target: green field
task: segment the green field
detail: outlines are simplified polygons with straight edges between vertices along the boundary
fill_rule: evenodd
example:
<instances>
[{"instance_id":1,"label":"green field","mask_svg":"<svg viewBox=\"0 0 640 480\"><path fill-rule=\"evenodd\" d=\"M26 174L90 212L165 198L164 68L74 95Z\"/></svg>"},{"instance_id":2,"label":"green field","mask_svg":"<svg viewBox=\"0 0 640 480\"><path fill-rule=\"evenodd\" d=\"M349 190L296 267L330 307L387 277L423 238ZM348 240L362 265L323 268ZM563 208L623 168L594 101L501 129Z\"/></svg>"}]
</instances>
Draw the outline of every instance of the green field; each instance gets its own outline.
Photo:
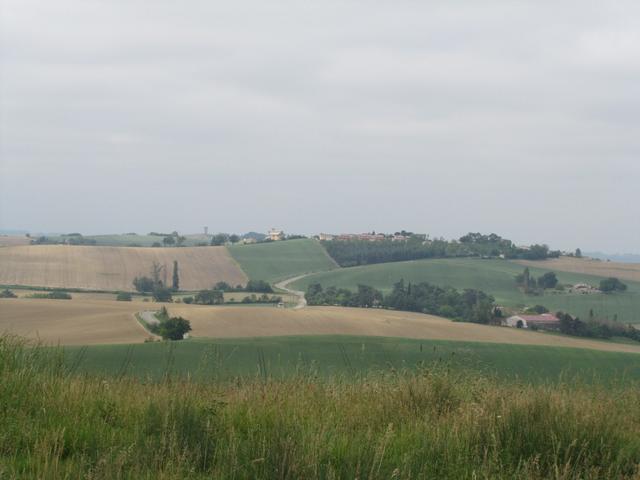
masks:
<instances>
[{"instance_id":1,"label":"green field","mask_svg":"<svg viewBox=\"0 0 640 480\"><path fill-rule=\"evenodd\" d=\"M480 289L494 296L498 304L510 307L530 306L541 303L552 311L562 310L586 319L591 308L595 315L612 318L617 314L619 322L640 323L640 283L625 281L628 286L628 292L608 295L601 294L587 295L550 292L540 296L525 295L515 285L514 276L523 271L523 266L504 260L489 260L474 258L464 259L435 259L379 264L348 268L315 274L294 283L293 286L304 290L310 283L319 282L325 287L333 285L353 289L359 284L367 284L386 291L401 278L408 282L426 281L441 286L451 286L459 289L466 288ZM555 271L561 283L572 284L583 282L598 286L601 277ZM531 274L537 277L549 270L530 268Z\"/></svg>"},{"instance_id":2,"label":"green field","mask_svg":"<svg viewBox=\"0 0 640 480\"><path fill-rule=\"evenodd\" d=\"M393 338L336 336L314 336L241 339L193 339L181 342L162 342L131 345L109 345L65 348L67 364L76 372L110 375L130 375L141 378L159 379L167 374L190 377L200 381L217 381L240 377L288 378L295 374L316 375L323 377L360 375L375 372L388 372L442 364L465 371L479 371L502 378L517 378L529 381L550 381L578 377L589 382L594 379L605 381L623 378L640 380L640 355L581 349L471 342L420 340Z\"/></svg>"},{"instance_id":3,"label":"green field","mask_svg":"<svg viewBox=\"0 0 640 480\"><path fill-rule=\"evenodd\" d=\"M245 272L251 279L262 280L273 282L305 273L327 271L337 267L317 241L306 239L300 239L266 243L245 245L236 245L227 247L231 254Z\"/></svg>"},{"instance_id":4,"label":"green field","mask_svg":"<svg viewBox=\"0 0 640 480\"><path fill-rule=\"evenodd\" d=\"M75 350L75 362L65 364L58 351L45 348L27 348L11 337L0 336L0 477L10 479L221 479L460 479L533 480L548 479L637 479L640 474L640 412L637 356L554 349L524 349L438 342L405 342L397 339L331 338L302 348L303 339L274 339L269 342L233 341L210 344L189 341L170 344L84 350ZM506 379L468 369L454 369L459 355L467 363L494 359L510 369L522 362L538 376L547 368L556 381L529 382L520 378ZM212 369L200 379L161 374L197 369L200 363L219 365L221 357L232 369L242 365L249 374L227 381ZM343 372L359 369L360 362L374 359L381 369L355 377L314 375L312 362L326 357ZM301 356L298 374L282 379L275 378L275 364ZM157 363L156 379L130 376L137 360ZM557 377L558 366L570 364L583 375ZM95 370L109 376L82 373L90 360L100 363ZM404 368L404 364L425 359L429 362L419 369ZM627 367L628 377L615 377ZM207 348L211 354L201 361ZM595 367L596 381L590 375Z\"/></svg>"}]
</instances>

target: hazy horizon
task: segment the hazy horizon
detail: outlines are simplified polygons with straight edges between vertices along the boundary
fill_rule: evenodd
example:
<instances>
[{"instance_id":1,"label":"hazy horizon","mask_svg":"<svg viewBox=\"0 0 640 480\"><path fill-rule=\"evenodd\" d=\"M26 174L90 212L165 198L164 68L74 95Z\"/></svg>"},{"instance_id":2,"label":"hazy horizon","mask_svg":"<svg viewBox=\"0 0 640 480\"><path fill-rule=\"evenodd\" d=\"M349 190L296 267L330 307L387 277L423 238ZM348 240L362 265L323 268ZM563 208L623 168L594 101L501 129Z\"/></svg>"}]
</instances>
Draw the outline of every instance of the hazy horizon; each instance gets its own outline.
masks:
<instances>
[{"instance_id":1,"label":"hazy horizon","mask_svg":"<svg viewBox=\"0 0 640 480\"><path fill-rule=\"evenodd\" d=\"M91 234L160 231L200 232L206 224L211 232L267 231L271 226L302 234L408 230L454 239L470 231L495 232L519 244L544 243L558 249L640 254L640 3L628 1L599 5L573 1L544 5L534 1L420 4L411 2L327 2L311 5L288 1L271 4L252 1L231 4L81 0L5 0L0 17L0 229Z\"/></svg>"}]
</instances>

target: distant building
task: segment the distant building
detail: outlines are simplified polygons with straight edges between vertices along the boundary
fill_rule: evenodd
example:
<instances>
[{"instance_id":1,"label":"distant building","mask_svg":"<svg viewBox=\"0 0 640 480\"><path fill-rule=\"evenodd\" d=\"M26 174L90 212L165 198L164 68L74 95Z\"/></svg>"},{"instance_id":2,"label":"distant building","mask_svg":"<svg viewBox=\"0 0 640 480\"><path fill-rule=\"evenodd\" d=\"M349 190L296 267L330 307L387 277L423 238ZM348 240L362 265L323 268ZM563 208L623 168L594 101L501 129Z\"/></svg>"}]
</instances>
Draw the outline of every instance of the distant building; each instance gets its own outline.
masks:
<instances>
[{"instance_id":1,"label":"distant building","mask_svg":"<svg viewBox=\"0 0 640 480\"><path fill-rule=\"evenodd\" d=\"M272 228L268 233L268 237L273 241L283 240L285 237L284 232L281 230Z\"/></svg>"},{"instance_id":2,"label":"distant building","mask_svg":"<svg viewBox=\"0 0 640 480\"><path fill-rule=\"evenodd\" d=\"M318 235L318 239L322 241L332 241L335 237L334 235L330 234L321 233Z\"/></svg>"},{"instance_id":3,"label":"distant building","mask_svg":"<svg viewBox=\"0 0 640 480\"><path fill-rule=\"evenodd\" d=\"M591 285L583 283L579 283L574 285L568 290L573 293L588 294L592 294L603 293L599 289Z\"/></svg>"},{"instance_id":4,"label":"distant building","mask_svg":"<svg viewBox=\"0 0 640 480\"><path fill-rule=\"evenodd\" d=\"M396 242L403 241L408 241L409 239L409 237L405 235L397 234L396 234L392 237L392 241Z\"/></svg>"},{"instance_id":5,"label":"distant building","mask_svg":"<svg viewBox=\"0 0 640 480\"><path fill-rule=\"evenodd\" d=\"M364 233L360 234L341 234L334 238L340 241L350 241L354 240L367 241L375 242L376 241L382 241L386 239L386 237L384 234L368 233Z\"/></svg>"},{"instance_id":6,"label":"distant building","mask_svg":"<svg viewBox=\"0 0 640 480\"><path fill-rule=\"evenodd\" d=\"M241 239L241 243L244 244L253 244L257 243L257 240L254 238L250 237L246 237Z\"/></svg>"},{"instance_id":7,"label":"distant building","mask_svg":"<svg viewBox=\"0 0 640 480\"><path fill-rule=\"evenodd\" d=\"M559 329L559 320L554 314L542 314L540 315L515 315L508 318L503 323L507 326L517 328L533 328L531 327L542 329Z\"/></svg>"}]
</instances>

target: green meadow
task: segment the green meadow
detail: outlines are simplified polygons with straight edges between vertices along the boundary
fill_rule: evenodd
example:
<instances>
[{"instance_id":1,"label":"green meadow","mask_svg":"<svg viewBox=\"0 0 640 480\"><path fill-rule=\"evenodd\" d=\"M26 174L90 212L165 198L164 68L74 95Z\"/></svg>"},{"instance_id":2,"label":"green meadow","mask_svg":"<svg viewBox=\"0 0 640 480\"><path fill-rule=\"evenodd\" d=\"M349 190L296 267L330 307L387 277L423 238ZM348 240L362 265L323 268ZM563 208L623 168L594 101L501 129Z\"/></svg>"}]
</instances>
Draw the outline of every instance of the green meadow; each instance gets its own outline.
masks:
<instances>
[{"instance_id":1,"label":"green meadow","mask_svg":"<svg viewBox=\"0 0 640 480\"><path fill-rule=\"evenodd\" d=\"M360 284L370 285L387 292L399 279L414 283L423 281L442 286L451 286L459 289L468 288L480 289L494 296L498 304L510 307L532 306L538 304L544 305L552 311L562 310L586 319L591 309L596 316L612 318L616 315L619 321L629 323L640 323L640 283L627 281L628 291L623 293L586 295L549 291L543 295L537 296L525 295L516 287L514 276L523 271L524 267L518 264L504 260L491 260L475 258L462 259L433 259L371 265L347 268L315 274L295 282L293 286L304 290L310 283L318 282L325 286L335 286L354 289ZM584 282L597 286L602 277L556 271L560 283L573 284ZM530 267L531 274L537 277L549 270Z\"/></svg>"},{"instance_id":2,"label":"green meadow","mask_svg":"<svg viewBox=\"0 0 640 480\"><path fill-rule=\"evenodd\" d=\"M328 339L308 348L309 363L328 354L341 371L356 369L369 350L381 370L363 372L361 376L320 376L309 366L281 380L273 375L276 351L267 343L229 341L217 342L220 356L250 373L227 382L210 371L208 382L174 372L202 356L207 345L189 341L173 344L92 348L75 351L75 360L67 364L60 350L26 347L10 337L0 337L0 478L15 479L252 479L318 479L365 478L370 480L431 478L438 479L637 479L640 474L640 404L638 396L638 369L633 356L549 349L517 349L491 346L361 339ZM510 369L522 361L538 371L558 363L610 375L627 365L634 365L628 376L619 381L593 382L566 375L553 382L528 382L512 375L509 379L452 367L454 354L470 362L494 357ZM132 372L138 359L158 363L157 379L139 379ZM436 361L409 370L403 365L426 357ZM293 339L289 359L298 357L300 339ZM287 339L272 339L274 349L287 349ZM204 348L189 358L183 355L195 346Z\"/></svg>"},{"instance_id":3,"label":"green meadow","mask_svg":"<svg viewBox=\"0 0 640 480\"><path fill-rule=\"evenodd\" d=\"M640 380L640 355L584 349L489 343L404 339L400 338L341 336L291 336L241 339L192 339L180 342L161 342L132 345L100 345L85 347L64 347L65 362L73 371L110 376L128 376L156 380L166 376L185 377L204 382L227 380L239 377L285 379L301 374L322 377L354 378L372 373L395 372L439 365L460 371L473 371L505 379L519 379L534 382L579 378L585 381L608 382L623 379Z\"/></svg>"},{"instance_id":4,"label":"green meadow","mask_svg":"<svg viewBox=\"0 0 640 480\"><path fill-rule=\"evenodd\" d=\"M299 239L283 241L244 245L232 245L227 248L233 257L240 265L243 270L251 279L264 280L272 282L307 273L325 271L337 268L333 261L317 241L308 239Z\"/></svg>"}]
</instances>

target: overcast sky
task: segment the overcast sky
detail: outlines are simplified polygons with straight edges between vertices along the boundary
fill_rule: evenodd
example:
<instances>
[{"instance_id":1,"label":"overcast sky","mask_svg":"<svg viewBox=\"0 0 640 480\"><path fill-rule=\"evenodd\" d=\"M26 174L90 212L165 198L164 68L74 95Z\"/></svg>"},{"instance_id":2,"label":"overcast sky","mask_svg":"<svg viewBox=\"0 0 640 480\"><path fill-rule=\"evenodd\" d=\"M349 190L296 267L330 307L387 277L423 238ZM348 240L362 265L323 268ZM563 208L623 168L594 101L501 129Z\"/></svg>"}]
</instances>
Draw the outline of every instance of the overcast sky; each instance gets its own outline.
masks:
<instances>
[{"instance_id":1,"label":"overcast sky","mask_svg":"<svg viewBox=\"0 0 640 480\"><path fill-rule=\"evenodd\" d=\"M450 238L471 231L495 232L521 243L545 242L556 248L640 253L640 1L600 2L481 1L305 1L3 0L0 5L0 228L63 232L102 233L164 231L198 232L206 224L211 231L241 232L279 227L298 233L412 230Z\"/></svg>"}]
</instances>

